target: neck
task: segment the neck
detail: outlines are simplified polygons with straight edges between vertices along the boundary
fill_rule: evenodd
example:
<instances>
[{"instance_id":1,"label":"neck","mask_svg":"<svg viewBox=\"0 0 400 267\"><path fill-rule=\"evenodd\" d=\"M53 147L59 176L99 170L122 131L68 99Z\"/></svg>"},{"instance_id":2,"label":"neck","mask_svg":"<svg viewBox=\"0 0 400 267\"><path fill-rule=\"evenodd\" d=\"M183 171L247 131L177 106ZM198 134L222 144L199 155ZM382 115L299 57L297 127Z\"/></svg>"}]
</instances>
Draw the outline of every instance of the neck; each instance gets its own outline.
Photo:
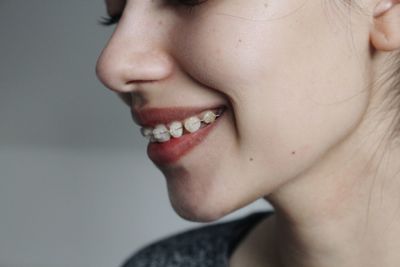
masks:
<instances>
[{"instance_id":1,"label":"neck","mask_svg":"<svg viewBox=\"0 0 400 267\"><path fill-rule=\"evenodd\" d=\"M362 135L361 132L369 132L365 129L355 133L339 146L333 150L314 168L294 179L266 198L274 207L276 212L273 220L274 246L277 250L275 262L279 262L282 267L340 267L379 266L391 267L400 266L400 255L397 249L400 245L400 208L399 204L400 192L400 169L399 165L400 153L391 149L381 141L389 129L382 125L373 129L374 134Z\"/></svg>"}]
</instances>

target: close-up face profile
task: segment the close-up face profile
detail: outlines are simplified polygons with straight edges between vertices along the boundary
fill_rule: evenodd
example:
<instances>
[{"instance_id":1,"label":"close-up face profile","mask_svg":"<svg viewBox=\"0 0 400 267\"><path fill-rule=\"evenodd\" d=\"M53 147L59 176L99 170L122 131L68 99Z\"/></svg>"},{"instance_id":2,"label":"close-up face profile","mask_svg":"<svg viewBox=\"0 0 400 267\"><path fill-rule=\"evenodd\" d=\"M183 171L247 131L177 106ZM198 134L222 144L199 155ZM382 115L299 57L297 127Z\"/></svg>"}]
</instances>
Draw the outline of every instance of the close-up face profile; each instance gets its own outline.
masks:
<instances>
[{"instance_id":1,"label":"close-up face profile","mask_svg":"<svg viewBox=\"0 0 400 267\"><path fill-rule=\"evenodd\" d=\"M187 1L169 0L106 0L107 10L116 28L97 61L97 76L108 88L118 93L131 110L134 119L150 139L147 154L165 176L171 204L179 215L189 220L206 222L217 219L262 197L269 198L287 185L306 179L314 180L312 173L316 170L333 173L363 147L358 137L366 122L372 105L379 105L380 94L371 89L376 79L372 74L370 38L372 11L376 1L360 1L356 10L343 0L211 0Z\"/></svg>"}]
</instances>

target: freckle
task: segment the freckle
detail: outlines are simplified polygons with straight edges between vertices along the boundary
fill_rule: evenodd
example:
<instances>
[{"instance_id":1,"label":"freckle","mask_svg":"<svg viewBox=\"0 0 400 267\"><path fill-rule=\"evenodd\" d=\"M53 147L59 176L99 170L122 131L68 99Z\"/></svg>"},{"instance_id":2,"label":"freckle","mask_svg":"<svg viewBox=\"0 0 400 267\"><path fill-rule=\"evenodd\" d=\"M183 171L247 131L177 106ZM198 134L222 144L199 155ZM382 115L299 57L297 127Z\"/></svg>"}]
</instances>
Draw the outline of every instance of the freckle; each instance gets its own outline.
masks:
<instances>
[{"instance_id":1,"label":"freckle","mask_svg":"<svg viewBox=\"0 0 400 267\"><path fill-rule=\"evenodd\" d=\"M295 155L296 153L296 151L292 151L292 155Z\"/></svg>"}]
</instances>

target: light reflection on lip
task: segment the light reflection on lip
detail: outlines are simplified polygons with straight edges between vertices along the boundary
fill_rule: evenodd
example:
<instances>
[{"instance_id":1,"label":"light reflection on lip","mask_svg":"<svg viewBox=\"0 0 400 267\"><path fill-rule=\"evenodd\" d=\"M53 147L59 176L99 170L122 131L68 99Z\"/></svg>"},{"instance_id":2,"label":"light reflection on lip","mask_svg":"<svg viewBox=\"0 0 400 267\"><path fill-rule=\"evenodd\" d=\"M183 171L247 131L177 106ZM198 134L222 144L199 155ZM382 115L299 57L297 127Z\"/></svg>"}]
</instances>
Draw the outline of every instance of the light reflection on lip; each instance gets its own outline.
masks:
<instances>
[{"instance_id":1,"label":"light reflection on lip","mask_svg":"<svg viewBox=\"0 0 400 267\"><path fill-rule=\"evenodd\" d=\"M173 121L181 121L187 118L198 114L204 111L209 110L220 109L225 109L225 105L216 105L209 107L182 107L160 108L150 108L136 109L132 108L131 113L133 120L139 125L143 127L154 127L158 124L166 124Z\"/></svg>"}]
</instances>

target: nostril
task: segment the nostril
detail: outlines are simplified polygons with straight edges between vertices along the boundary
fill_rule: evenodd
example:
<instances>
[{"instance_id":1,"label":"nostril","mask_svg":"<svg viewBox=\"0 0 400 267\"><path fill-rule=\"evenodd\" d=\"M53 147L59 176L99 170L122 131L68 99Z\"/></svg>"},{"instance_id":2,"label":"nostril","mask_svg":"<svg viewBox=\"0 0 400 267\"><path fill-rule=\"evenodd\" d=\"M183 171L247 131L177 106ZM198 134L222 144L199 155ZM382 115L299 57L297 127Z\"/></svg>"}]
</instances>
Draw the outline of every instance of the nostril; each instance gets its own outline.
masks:
<instances>
[{"instance_id":1,"label":"nostril","mask_svg":"<svg viewBox=\"0 0 400 267\"><path fill-rule=\"evenodd\" d=\"M160 52L152 51L146 52L139 52L131 54L131 58L126 61L124 72L124 78L127 83L135 83L139 84L158 81L167 78L172 73L173 67L173 63L171 59L165 54Z\"/></svg>"}]
</instances>

